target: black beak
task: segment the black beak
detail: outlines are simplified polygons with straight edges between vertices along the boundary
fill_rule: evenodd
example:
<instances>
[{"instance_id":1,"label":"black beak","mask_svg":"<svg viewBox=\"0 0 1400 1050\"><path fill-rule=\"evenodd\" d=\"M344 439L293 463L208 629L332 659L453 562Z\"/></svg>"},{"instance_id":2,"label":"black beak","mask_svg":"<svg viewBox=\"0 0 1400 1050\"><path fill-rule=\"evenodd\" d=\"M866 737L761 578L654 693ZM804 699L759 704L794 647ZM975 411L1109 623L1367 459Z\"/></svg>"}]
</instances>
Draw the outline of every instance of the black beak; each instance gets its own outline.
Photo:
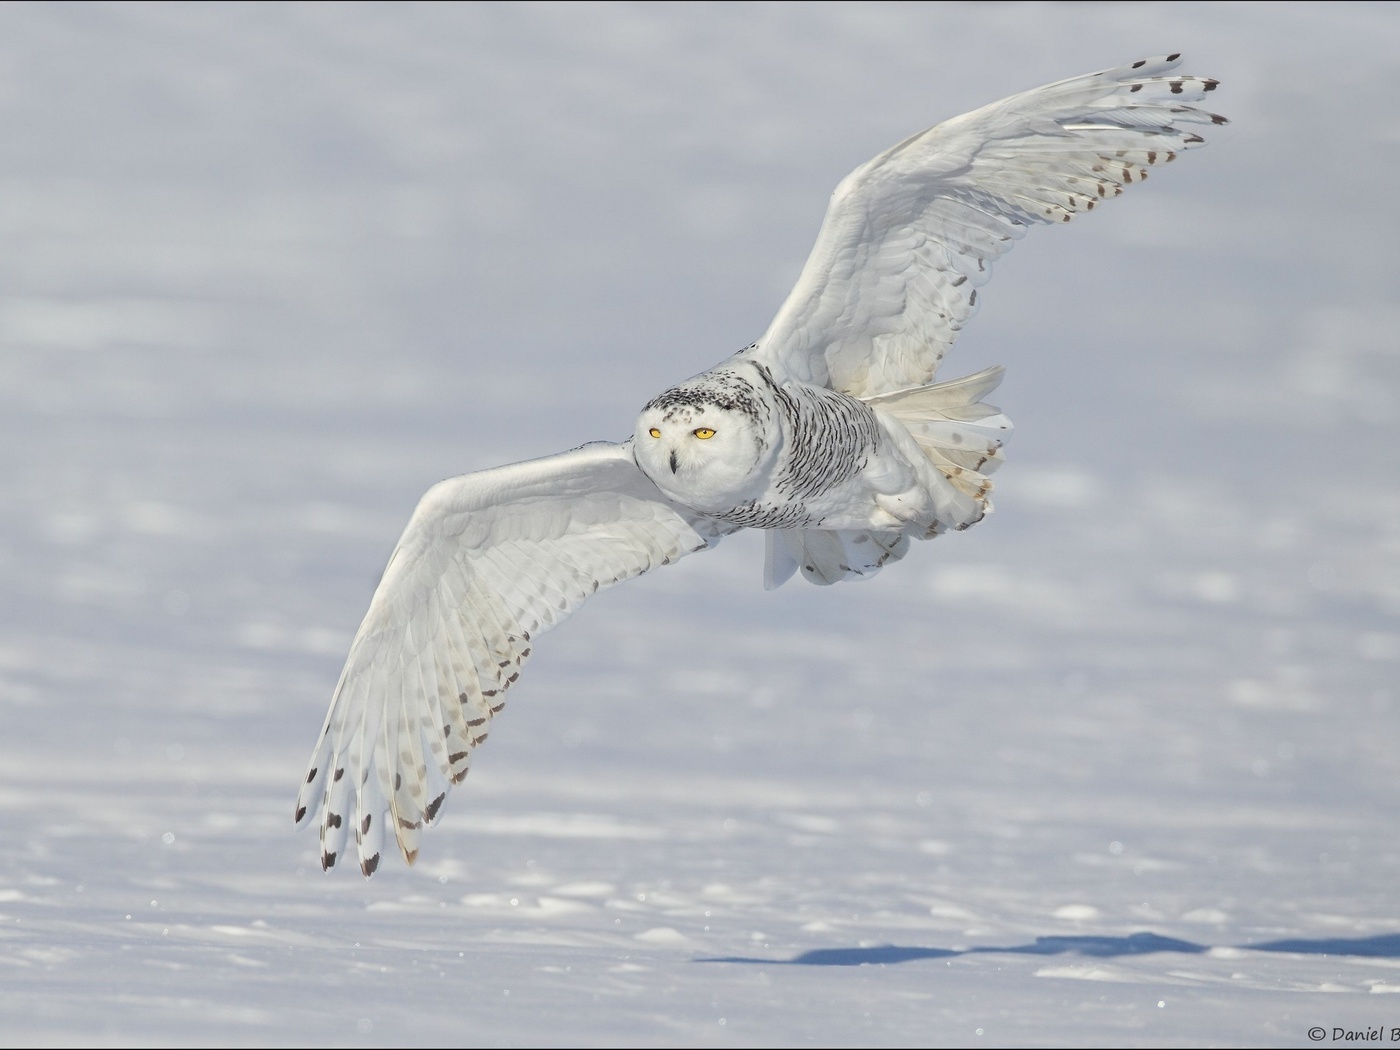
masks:
<instances>
[{"instance_id":1,"label":"black beak","mask_svg":"<svg viewBox=\"0 0 1400 1050\"><path fill-rule=\"evenodd\" d=\"M677 473L678 467L678 463L676 453L677 452L673 451L670 453L669 462L670 468L673 474Z\"/></svg>"}]
</instances>

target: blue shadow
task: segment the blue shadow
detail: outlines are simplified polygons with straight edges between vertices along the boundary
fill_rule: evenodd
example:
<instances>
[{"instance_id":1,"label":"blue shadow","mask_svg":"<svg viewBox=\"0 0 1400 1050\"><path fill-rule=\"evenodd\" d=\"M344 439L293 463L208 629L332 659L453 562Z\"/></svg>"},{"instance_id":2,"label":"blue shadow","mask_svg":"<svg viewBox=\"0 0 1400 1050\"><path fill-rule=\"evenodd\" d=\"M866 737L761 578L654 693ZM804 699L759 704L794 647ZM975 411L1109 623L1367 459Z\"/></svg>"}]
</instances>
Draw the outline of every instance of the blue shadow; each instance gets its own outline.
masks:
<instances>
[{"instance_id":1,"label":"blue shadow","mask_svg":"<svg viewBox=\"0 0 1400 1050\"><path fill-rule=\"evenodd\" d=\"M984 946L956 949L888 945L866 948L834 948L809 950L790 959L766 959L750 957L725 957L703 958L695 961L777 965L825 966L851 966L901 963L930 959L941 959L974 954L1078 955L1104 958L1170 952L1186 954L1200 954L1209 951L1209 946L1146 932L1138 932L1124 937L1100 936L1052 936L1036 938L1033 943L1015 946ZM1237 946L1245 950L1314 955L1329 955L1400 959L1400 934L1383 934L1368 938L1289 939Z\"/></svg>"},{"instance_id":2,"label":"blue shadow","mask_svg":"<svg viewBox=\"0 0 1400 1050\"><path fill-rule=\"evenodd\" d=\"M1381 958L1400 958L1400 934L1382 934L1367 938L1352 939L1334 938L1312 940L1300 939L1289 939L1239 946L1248 950L1303 954L1330 955Z\"/></svg>"}]
</instances>

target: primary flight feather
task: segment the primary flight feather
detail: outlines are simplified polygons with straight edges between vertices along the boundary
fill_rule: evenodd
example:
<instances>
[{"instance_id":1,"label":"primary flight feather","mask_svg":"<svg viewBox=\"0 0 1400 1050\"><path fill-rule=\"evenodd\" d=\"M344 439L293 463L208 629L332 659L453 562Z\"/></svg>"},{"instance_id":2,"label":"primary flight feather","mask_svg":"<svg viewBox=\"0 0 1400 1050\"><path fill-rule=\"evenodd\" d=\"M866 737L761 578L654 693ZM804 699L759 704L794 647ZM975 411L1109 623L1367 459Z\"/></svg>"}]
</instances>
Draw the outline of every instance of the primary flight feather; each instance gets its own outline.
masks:
<instances>
[{"instance_id":1,"label":"primary flight feather","mask_svg":"<svg viewBox=\"0 0 1400 1050\"><path fill-rule=\"evenodd\" d=\"M846 176L833 194L816 244L794 288L762 338L713 369L661 393L642 409L633 438L621 443L596 442L559 455L448 479L425 494L398 542L351 647L296 805L296 822L320 820L322 866L329 869L342 857L352 830L361 871L370 876L380 862L386 822L407 862L416 859L421 828L436 819L450 786L460 781L540 634L565 618L593 592L713 545L724 535L744 527L766 529L765 587L776 587L797 571L819 585L868 576L905 554L911 541L974 525L984 514L1010 421L982 400L1001 381L1000 367L948 382L934 382L940 362L974 312L992 264L1032 224L1069 222L1204 140L1192 129L1225 119L1191 105L1216 88L1218 81L1175 73L1181 56L1168 55L1036 88L939 124L894 146Z\"/></svg>"}]
</instances>

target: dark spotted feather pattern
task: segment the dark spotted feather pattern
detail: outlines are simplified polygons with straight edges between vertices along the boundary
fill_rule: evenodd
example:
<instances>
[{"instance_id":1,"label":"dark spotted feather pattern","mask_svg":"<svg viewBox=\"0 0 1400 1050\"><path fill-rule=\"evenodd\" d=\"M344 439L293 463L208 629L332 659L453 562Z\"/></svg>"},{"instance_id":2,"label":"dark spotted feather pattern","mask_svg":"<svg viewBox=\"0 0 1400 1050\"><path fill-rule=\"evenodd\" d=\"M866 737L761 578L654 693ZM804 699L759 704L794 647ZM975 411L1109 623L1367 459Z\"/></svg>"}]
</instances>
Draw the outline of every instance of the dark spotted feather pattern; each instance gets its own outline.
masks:
<instances>
[{"instance_id":1,"label":"dark spotted feather pattern","mask_svg":"<svg viewBox=\"0 0 1400 1050\"><path fill-rule=\"evenodd\" d=\"M931 383L941 360L979 305L978 288L988 280L992 263L1034 224L1063 223L1111 198L1204 141L1197 128L1226 123L1224 118L1194 106L1217 87L1216 80L1174 73L1182 58L1174 54L1067 80L1018 94L938 125L899 144L852 172L836 189L815 246L796 285L760 343L757 356L777 374L864 398Z\"/></svg>"}]
</instances>

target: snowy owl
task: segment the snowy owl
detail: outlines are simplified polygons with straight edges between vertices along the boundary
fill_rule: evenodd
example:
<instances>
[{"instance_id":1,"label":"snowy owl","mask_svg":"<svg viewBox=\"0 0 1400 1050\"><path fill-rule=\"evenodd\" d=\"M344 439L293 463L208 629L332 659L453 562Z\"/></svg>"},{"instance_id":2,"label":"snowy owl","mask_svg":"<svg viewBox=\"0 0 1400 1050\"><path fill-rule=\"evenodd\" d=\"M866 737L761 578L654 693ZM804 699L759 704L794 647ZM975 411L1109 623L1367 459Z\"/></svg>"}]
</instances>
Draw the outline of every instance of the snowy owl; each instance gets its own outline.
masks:
<instances>
[{"instance_id":1,"label":"snowy owl","mask_svg":"<svg viewBox=\"0 0 1400 1050\"><path fill-rule=\"evenodd\" d=\"M777 587L797 571L818 585L869 576L906 553L911 541L969 527L990 511L990 479L1011 423L983 400L1001 381L1001 368L935 383L938 365L975 309L992 264L1033 224L1069 222L1204 140L1192 128L1226 121L1191 105L1216 88L1218 81L1175 73L1181 56L1167 55L1033 89L939 124L890 148L845 177L833 193L817 242L795 286L763 337L714 368L661 393L643 407L630 440L593 443L557 455L444 480L424 495L394 550L351 647L296 805L296 822L319 819L323 868L341 858L351 829L364 876L379 866L386 820L407 862L418 854L421 828L437 819L450 786L461 781L539 635L564 619L593 592L707 548L741 527L766 530L765 587Z\"/></svg>"}]
</instances>

